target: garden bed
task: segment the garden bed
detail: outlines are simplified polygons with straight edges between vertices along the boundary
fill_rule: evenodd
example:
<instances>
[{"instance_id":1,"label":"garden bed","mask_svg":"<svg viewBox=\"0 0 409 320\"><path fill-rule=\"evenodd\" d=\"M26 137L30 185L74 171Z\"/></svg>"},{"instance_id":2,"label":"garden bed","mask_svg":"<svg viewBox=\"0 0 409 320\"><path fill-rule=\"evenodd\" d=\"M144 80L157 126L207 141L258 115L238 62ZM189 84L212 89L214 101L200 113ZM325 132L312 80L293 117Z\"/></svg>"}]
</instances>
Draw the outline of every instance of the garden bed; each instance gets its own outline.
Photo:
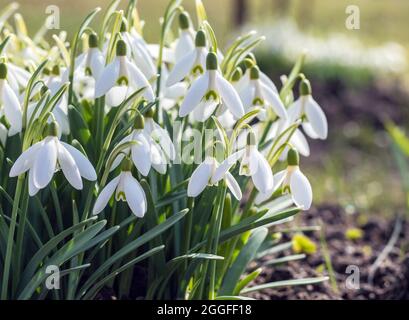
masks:
<instances>
[{"instance_id":1,"label":"garden bed","mask_svg":"<svg viewBox=\"0 0 409 320\"><path fill-rule=\"evenodd\" d=\"M398 240L390 253L375 272L372 285L368 280L370 269L389 241L396 225L396 220L376 216L366 219L359 215L348 215L340 206L330 205L322 205L300 215L300 225L316 225L322 221L325 226L325 236L338 287L338 292L331 286L330 282L315 285L288 287L277 289L268 289L252 294L251 297L258 299L305 299L309 300L326 299L409 299L409 254L404 254L409 244L409 224L403 221ZM320 243L320 232L316 231L307 234L317 245L318 249L316 253L308 256L303 260L295 261L272 268L266 268L257 280L259 284L269 282L297 278L313 277L322 275L322 269L325 263ZM354 265L359 268L360 276L360 282L359 289L348 289L345 284L347 276L346 270L349 265ZM363 232L362 239L348 240L345 235L347 229L359 227ZM278 256L265 256L258 264L268 261ZM291 241L289 234L284 234L284 241ZM287 250L283 255L293 254L292 250Z\"/></svg>"}]
</instances>

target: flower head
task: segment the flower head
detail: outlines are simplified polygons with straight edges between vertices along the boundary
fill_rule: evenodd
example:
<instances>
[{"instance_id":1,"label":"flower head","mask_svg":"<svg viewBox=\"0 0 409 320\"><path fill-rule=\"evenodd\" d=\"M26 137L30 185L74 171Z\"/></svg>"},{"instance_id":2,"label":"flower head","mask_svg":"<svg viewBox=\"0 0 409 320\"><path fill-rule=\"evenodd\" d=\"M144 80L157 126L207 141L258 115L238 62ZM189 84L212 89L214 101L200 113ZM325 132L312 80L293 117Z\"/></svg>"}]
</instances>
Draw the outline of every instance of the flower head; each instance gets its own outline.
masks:
<instances>
[{"instance_id":1,"label":"flower head","mask_svg":"<svg viewBox=\"0 0 409 320\"><path fill-rule=\"evenodd\" d=\"M300 97L289 107L288 112L289 117L290 121L294 122L298 119L303 119L303 128L306 134L313 139L326 139L328 134L328 123L325 114L321 108L318 104L313 98L311 94L312 91L310 83L307 79L303 79L300 84Z\"/></svg>"},{"instance_id":2,"label":"flower head","mask_svg":"<svg viewBox=\"0 0 409 320\"><path fill-rule=\"evenodd\" d=\"M9 136L11 136L22 131L22 112L19 100L16 93L12 89L9 84L7 79L8 71L7 65L4 63L0 63L0 111L4 113L9 123L10 123Z\"/></svg>"},{"instance_id":3,"label":"flower head","mask_svg":"<svg viewBox=\"0 0 409 320\"><path fill-rule=\"evenodd\" d=\"M41 189L45 188L51 181L55 172L60 168L68 181L75 189L80 190L84 187L81 177L94 182L97 178L96 173L92 165L86 157L79 151L70 145L59 140L57 136L58 126L56 122L53 122L47 125L46 132L46 137L42 140L33 145L21 154L12 167L9 176L15 177L29 171L29 193L32 197Z\"/></svg>"},{"instance_id":4,"label":"flower head","mask_svg":"<svg viewBox=\"0 0 409 320\"><path fill-rule=\"evenodd\" d=\"M100 193L95 203L93 210L93 215L99 214L107 205L111 197L115 192L115 200L127 202L128 205L135 216L141 218L145 215L147 208L147 200L143 189L140 184L132 175L132 162L128 157L123 161L121 173L104 187Z\"/></svg>"},{"instance_id":5,"label":"flower head","mask_svg":"<svg viewBox=\"0 0 409 320\"><path fill-rule=\"evenodd\" d=\"M122 40L118 40L116 48L116 56L113 62L110 63L103 71L99 79L97 80L95 90L95 97L98 98L106 94L107 104L113 107L119 106L122 102L134 92L144 87L143 97L150 102L154 101L154 94L150 84L144 75L135 65L131 63L127 57L127 44Z\"/></svg>"},{"instance_id":6,"label":"flower head","mask_svg":"<svg viewBox=\"0 0 409 320\"><path fill-rule=\"evenodd\" d=\"M274 188L265 193L260 193L256 199L256 203L261 203L270 198L271 194L281 187L284 193L290 193L294 203L304 210L308 210L311 206L312 202L312 189L308 180L299 168L299 153L293 148L288 151L287 159L288 165L286 169L275 174L274 179L275 183Z\"/></svg>"},{"instance_id":7,"label":"flower head","mask_svg":"<svg viewBox=\"0 0 409 320\"><path fill-rule=\"evenodd\" d=\"M232 114L237 118L244 116L244 109L236 90L227 80L226 81L218 70L217 55L212 52L208 54L206 61L206 72L194 82L188 91L184 100L181 105L179 112L179 117L184 117L192 111L194 120L203 122L209 118L213 113L218 105L223 103Z\"/></svg>"}]
</instances>

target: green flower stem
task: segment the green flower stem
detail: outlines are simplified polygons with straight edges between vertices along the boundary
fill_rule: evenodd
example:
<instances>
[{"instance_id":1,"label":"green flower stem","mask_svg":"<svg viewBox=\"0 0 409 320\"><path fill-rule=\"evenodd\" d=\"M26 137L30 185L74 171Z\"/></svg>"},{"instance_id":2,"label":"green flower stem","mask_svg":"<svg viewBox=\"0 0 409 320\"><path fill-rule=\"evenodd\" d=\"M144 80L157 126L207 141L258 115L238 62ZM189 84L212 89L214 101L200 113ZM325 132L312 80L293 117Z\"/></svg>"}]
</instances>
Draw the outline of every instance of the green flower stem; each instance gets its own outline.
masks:
<instances>
[{"instance_id":1,"label":"green flower stem","mask_svg":"<svg viewBox=\"0 0 409 320\"><path fill-rule=\"evenodd\" d=\"M24 255L24 246L23 246L25 230L27 219L27 213L28 209L29 197L27 187L25 183L22 202L22 207L20 213L18 230L17 231L16 253L17 251L16 260L16 266L13 273L13 294L16 290L18 282L17 280L21 274L21 262Z\"/></svg>"},{"instance_id":2,"label":"green flower stem","mask_svg":"<svg viewBox=\"0 0 409 320\"><path fill-rule=\"evenodd\" d=\"M55 180L54 179L50 185L50 187L52 198L54 205L56 213L57 223L60 232L62 232L64 230L61 207L60 204L58 197L57 189Z\"/></svg>"},{"instance_id":3,"label":"green flower stem","mask_svg":"<svg viewBox=\"0 0 409 320\"><path fill-rule=\"evenodd\" d=\"M96 99L94 109L95 107L96 123L96 150L100 150L103 143L104 123L105 109L104 111L105 100L104 96Z\"/></svg>"},{"instance_id":4,"label":"green flower stem","mask_svg":"<svg viewBox=\"0 0 409 320\"><path fill-rule=\"evenodd\" d=\"M6 252L6 256L4 262L4 267L2 285L1 300L6 300L8 297L9 275L10 271L14 241L14 236L17 222L17 218L20 200L20 198L24 184L24 175L20 175L17 182L12 212L10 226L9 228L7 245Z\"/></svg>"},{"instance_id":5,"label":"green flower stem","mask_svg":"<svg viewBox=\"0 0 409 320\"><path fill-rule=\"evenodd\" d=\"M227 190L225 183L224 182L222 187L221 187L219 200L217 213L216 222L215 234L213 242L212 254L217 255L221 230L225 199ZM217 260L211 260L210 262L211 266L210 273L209 298L209 299L214 300L216 297L216 272Z\"/></svg>"}]
</instances>

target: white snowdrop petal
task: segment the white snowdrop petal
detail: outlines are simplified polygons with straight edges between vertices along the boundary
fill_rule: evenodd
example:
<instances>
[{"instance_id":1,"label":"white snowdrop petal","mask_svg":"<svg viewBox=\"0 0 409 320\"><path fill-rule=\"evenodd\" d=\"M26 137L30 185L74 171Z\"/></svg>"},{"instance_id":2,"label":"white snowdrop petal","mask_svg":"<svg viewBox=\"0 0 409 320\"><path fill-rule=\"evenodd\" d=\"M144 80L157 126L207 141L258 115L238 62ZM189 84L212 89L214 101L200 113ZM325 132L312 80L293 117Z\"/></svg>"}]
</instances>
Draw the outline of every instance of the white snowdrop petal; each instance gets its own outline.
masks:
<instances>
[{"instance_id":1,"label":"white snowdrop petal","mask_svg":"<svg viewBox=\"0 0 409 320\"><path fill-rule=\"evenodd\" d=\"M193 51L195 47L194 42L192 35L189 31L182 31L181 33L178 41L175 48L175 57L177 64L186 54L187 53Z\"/></svg>"},{"instance_id":2,"label":"white snowdrop petal","mask_svg":"<svg viewBox=\"0 0 409 320\"><path fill-rule=\"evenodd\" d=\"M207 71L204 75L195 80L190 88L187 93L184 100L181 105L179 111L179 116L184 117L197 107L201 100L202 100L208 89L209 78L209 74Z\"/></svg>"},{"instance_id":3,"label":"white snowdrop petal","mask_svg":"<svg viewBox=\"0 0 409 320\"><path fill-rule=\"evenodd\" d=\"M143 97L149 102L153 102L155 100L155 96L151 86L146 78L142 72L133 64L128 61L127 60L126 65L126 66L129 71L130 77L133 84L135 88L135 90L140 90L138 89L144 88L143 92L142 93Z\"/></svg>"},{"instance_id":4,"label":"white snowdrop petal","mask_svg":"<svg viewBox=\"0 0 409 320\"><path fill-rule=\"evenodd\" d=\"M3 86L3 90L2 95L4 112L6 117L15 131L20 132L22 128L22 112L20 106L19 100L15 93L11 88L5 80Z\"/></svg>"},{"instance_id":5,"label":"white snowdrop petal","mask_svg":"<svg viewBox=\"0 0 409 320\"><path fill-rule=\"evenodd\" d=\"M310 209L312 202L312 189L310 184L308 180L302 172L298 169L291 174L290 183L290 190L294 201L296 205L303 208L304 211Z\"/></svg>"},{"instance_id":6,"label":"white snowdrop petal","mask_svg":"<svg viewBox=\"0 0 409 320\"><path fill-rule=\"evenodd\" d=\"M306 103L305 110L305 111L308 121L311 125L313 129L319 137L321 139L326 139L328 134L328 126L327 119L324 113L321 108L315 100L310 96L309 96Z\"/></svg>"},{"instance_id":7,"label":"white snowdrop petal","mask_svg":"<svg viewBox=\"0 0 409 320\"><path fill-rule=\"evenodd\" d=\"M106 94L106 102L108 106L114 107L118 107L123 102L124 102L127 97L130 90L128 86L113 86Z\"/></svg>"},{"instance_id":8,"label":"white snowdrop petal","mask_svg":"<svg viewBox=\"0 0 409 320\"><path fill-rule=\"evenodd\" d=\"M12 177L16 177L20 175L30 169L33 164L34 160L36 159L36 155L39 149L43 144L43 141L40 141L30 147L20 155L13 165L10 171L9 176Z\"/></svg>"},{"instance_id":9,"label":"white snowdrop petal","mask_svg":"<svg viewBox=\"0 0 409 320\"><path fill-rule=\"evenodd\" d=\"M316 132L312 126L309 122L305 122L301 124L306 135L312 139L317 139L321 138L319 136Z\"/></svg>"},{"instance_id":10,"label":"white snowdrop petal","mask_svg":"<svg viewBox=\"0 0 409 320\"><path fill-rule=\"evenodd\" d=\"M165 153L168 158L173 161L175 159L176 153L175 147L170 137L168 132L161 127L156 123L154 123L154 129L152 133L151 133L155 141L157 137L158 141L158 142L162 149Z\"/></svg>"},{"instance_id":11,"label":"white snowdrop petal","mask_svg":"<svg viewBox=\"0 0 409 320\"><path fill-rule=\"evenodd\" d=\"M245 112L244 113L244 108L239 96L234 87L217 72L216 77L216 85L218 89L223 102L236 118L240 118L244 116Z\"/></svg>"},{"instance_id":12,"label":"white snowdrop petal","mask_svg":"<svg viewBox=\"0 0 409 320\"><path fill-rule=\"evenodd\" d=\"M111 169L110 167L110 172L111 172L117 168L121 163L125 156L125 154L128 154L130 150L130 148L125 148L115 159L113 162ZM118 144L118 146L128 142L131 141L132 137L133 137L133 133L131 133L120 141Z\"/></svg>"},{"instance_id":13,"label":"white snowdrop petal","mask_svg":"<svg viewBox=\"0 0 409 320\"><path fill-rule=\"evenodd\" d=\"M63 145L57 143L58 157L58 162L64 175L68 181L74 188L78 190L82 190L83 185L80 173L74 159L68 151Z\"/></svg>"},{"instance_id":14,"label":"white snowdrop petal","mask_svg":"<svg viewBox=\"0 0 409 320\"><path fill-rule=\"evenodd\" d=\"M255 149L252 153L254 154L257 159L257 168L253 174L252 176L252 180L256 188L262 193L266 193L273 188L274 184L273 176L272 171L267 160L256 150Z\"/></svg>"},{"instance_id":15,"label":"white snowdrop petal","mask_svg":"<svg viewBox=\"0 0 409 320\"><path fill-rule=\"evenodd\" d=\"M242 158L245 151L241 150L231 155L222 162L217 168L212 176L211 181L212 185L218 182L225 177L225 176L234 164L241 158Z\"/></svg>"},{"instance_id":16,"label":"white snowdrop petal","mask_svg":"<svg viewBox=\"0 0 409 320\"><path fill-rule=\"evenodd\" d=\"M29 172L28 183L29 195L32 197L38 193L39 189L34 185L33 174L33 170L30 170Z\"/></svg>"},{"instance_id":17,"label":"white snowdrop petal","mask_svg":"<svg viewBox=\"0 0 409 320\"><path fill-rule=\"evenodd\" d=\"M99 214L106 206L114 193L117 187L121 177L121 175L119 175L107 184L100 193L94 205L93 211L93 215Z\"/></svg>"},{"instance_id":18,"label":"white snowdrop petal","mask_svg":"<svg viewBox=\"0 0 409 320\"><path fill-rule=\"evenodd\" d=\"M292 144L297 151L302 155L306 157L308 157L310 154L310 150L308 142L303 133L298 129L294 132L294 133L290 140L290 144Z\"/></svg>"},{"instance_id":19,"label":"white snowdrop petal","mask_svg":"<svg viewBox=\"0 0 409 320\"><path fill-rule=\"evenodd\" d=\"M136 133L133 138L138 143L131 147L131 154L132 160L138 170L143 176L147 176L150 170L152 162L151 163L150 145L143 135L142 133Z\"/></svg>"},{"instance_id":20,"label":"white snowdrop petal","mask_svg":"<svg viewBox=\"0 0 409 320\"><path fill-rule=\"evenodd\" d=\"M56 169L57 159L57 147L55 137L47 137L44 142L44 143L38 151L36 159L33 165L33 178L34 184L37 188L42 189L48 185L52 178Z\"/></svg>"},{"instance_id":21,"label":"white snowdrop petal","mask_svg":"<svg viewBox=\"0 0 409 320\"><path fill-rule=\"evenodd\" d=\"M147 203L144 191L143 190L138 181L134 178L130 172L125 172L124 183L124 191L126 198L126 200L131 210L135 216L141 218L145 215L147 208Z\"/></svg>"},{"instance_id":22,"label":"white snowdrop petal","mask_svg":"<svg viewBox=\"0 0 409 320\"><path fill-rule=\"evenodd\" d=\"M263 84L264 85L272 90L276 93L278 93L278 91L276 85L274 83L265 73L261 72L259 73L260 79Z\"/></svg>"},{"instance_id":23,"label":"white snowdrop petal","mask_svg":"<svg viewBox=\"0 0 409 320\"><path fill-rule=\"evenodd\" d=\"M189 181L187 192L188 196L191 197L195 197L199 195L205 189L208 184L212 174L213 164L211 161L205 161L199 165L193 173Z\"/></svg>"},{"instance_id":24,"label":"white snowdrop petal","mask_svg":"<svg viewBox=\"0 0 409 320\"><path fill-rule=\"evenodd\" d=\"M118 78L120 65L119 67L119 59L117 58L105 68L101 74L101 75L97 81L95 87L95 97L98 98L106 94L115 84Z\"/></svg>"},{"instance_id":25,"label":"white snowdrop petal","mask_svg":"<svg viewBox=\"0 0 409 320\"><path fill-rule=\"evenodd\" d=\"M286 109L279 96L279 95L270 88L262 84L263 91L265 95L265 97L269 104L272 108L275 113L282 119L287 119L288 115Z\"/></svg>"},{"instance_id":26,"label":"white snowdrop petal","mask_svg":"<svg viewBox=\"0 0 409 320\"><path fill-rule=\"evenodd\" d=\"M240 201L242 197L242 193L240 187L238 183L231 173L229 172L227 172L226 177L226 182L227 186L235 198L239 201Z\"/></svg>"},{"instance_id":27,"label":"white snowdrop petal","mask_svg":"<svg viewBox=\"0 0 409 320\"><path fill-rule=\"evenodd\" d=\"M189 75L194 64L196 57L196 50L193 50L193 51L185 55L174 67L167 79L166 84L167 87L170 87L176 84L182 80Z\"/></svg>"},{"instance_id":28,"label":"white snowdrop petal","mask_svg":"<svg viewBox=\"0 0 409 320\"><path fill-rule=\"evenodd\" d=\"M72 146L64 142L60 142L67 150L71 155L75 161L76 165L77 165L81 176L90 181L96 181L97 179L97 175L93 166L86 156L81 152Z\"/></svg>"},{"instance_id":29,"label":"white snowdrop petal","mask_svg":"<svg viewBox=\"0 0 409 320\"><path fill-rule=\"evenodd\" d=\"M202 100L197 107L193 110L192 115L192 116L194 120L199 122L203 122L210 118L210 117L214 112L219 103L218 102L218 101L213 100L205 101L207 100Z\"/></svg>"},{"instance_id":30,"label":"white snowdrop petal","mask_svg":"<svg viewBox=\"0 0 409 320\"><path fill-rule=\"evenodd\" d=\"M241 99L246 112L249 112L253 102L255 95L255 90L254 86L246 86L241 92L240 97Z\"/></svg>"},{"instance_id":31,"label":"white snowdrop petal","mask_svg":"<svg viewBox=\"0 0 409 320\"><path fill-rule=\"evenodd\" d=\"M290 125L294 123L299 119L301 118L302 114L302 106L304 102L302 96L295 101L288 107L287 112L289 123Z\"/></svg>"}]
</instances>

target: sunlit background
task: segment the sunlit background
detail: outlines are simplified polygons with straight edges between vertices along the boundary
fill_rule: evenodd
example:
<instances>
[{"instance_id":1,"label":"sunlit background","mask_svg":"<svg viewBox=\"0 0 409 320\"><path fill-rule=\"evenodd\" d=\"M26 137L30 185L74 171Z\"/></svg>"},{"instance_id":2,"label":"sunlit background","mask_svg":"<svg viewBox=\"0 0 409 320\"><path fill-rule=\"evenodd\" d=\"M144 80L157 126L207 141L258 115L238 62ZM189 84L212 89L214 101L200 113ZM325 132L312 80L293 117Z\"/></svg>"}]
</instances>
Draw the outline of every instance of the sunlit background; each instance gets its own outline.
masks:
<instances>
[{"instance_id":1,"label":"sunlit background","mask_svg":"<svg viewBox=\"0 0 409 320\"><path fill-rule=\"evenodd\" d=\"M326 142L316 141L311 144L311 157L302 161L303 168L312 181L316 204L327 203L337 203L344 207L348 213L375 214L393 214L404 209L405 201L395 164L383 126L385 119L391 119L404 126L409 119L409 100L407 75L409 42L408 23L409 1L405 0L378 1L374 0L356 0L352 2L360 9L360 30L348 30L344 24L347 18L346 7L352 3L348 0L291 0L204 0L210 20L222 45L226 46L231 35L236 35L243 30L256 29L267 38L257 52L258 62L278 84L280 75L289 71L296 58L306 49L309 53L305 73L311 78L315 97L325 110L330 122L330 136ZM82 0L45 1L41 0L22 0L20 10L26 20L31 35L44 23L46 6L55 5L60 8L61 28L72 34L89 11L98 6L106 8L110 1ZM144 32L148 41L153 42L159 39L159 20L168 0L138 0L139 15L146 21ZM184 0L184 7L193 13L194 0ZM1 7L10 2L0 0Z\"/></svg>"}]
</instances>

